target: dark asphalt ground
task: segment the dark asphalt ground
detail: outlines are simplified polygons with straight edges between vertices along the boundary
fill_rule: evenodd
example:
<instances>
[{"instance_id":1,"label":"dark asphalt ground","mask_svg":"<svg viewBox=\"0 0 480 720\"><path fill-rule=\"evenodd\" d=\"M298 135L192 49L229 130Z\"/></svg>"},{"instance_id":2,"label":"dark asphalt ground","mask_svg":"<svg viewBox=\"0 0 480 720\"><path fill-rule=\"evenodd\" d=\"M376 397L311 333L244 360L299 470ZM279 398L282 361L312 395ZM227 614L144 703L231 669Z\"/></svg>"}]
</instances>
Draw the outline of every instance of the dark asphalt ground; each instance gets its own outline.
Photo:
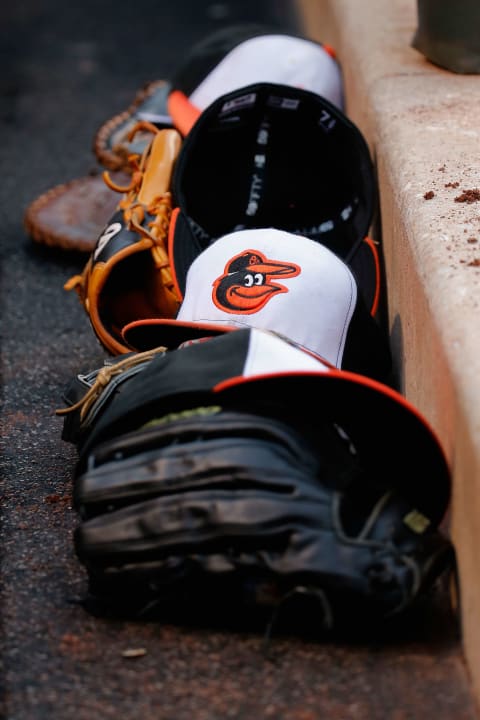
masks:
<instances>
[{"instance_id":1,"label":"dark asphalt ground","mask_svg":"<svg viewBox=\"0 0 480 720\"><path fill-rule=\"evenodd\" d=\"M64 386L76 372L100 366L105 354L95 339L77 296L63 291L63 282L84 267L85 256L33 244L22 226L26 206L47 189L98 169L91 147L94 134L103 122L129 105L138 89L150 80L169 77L190 45L213 30L238 21L266 21L295 30L297 20L290 0L242 0L237 2L86 0L73 4L52 0L12 0L0 8L1 176L1 367L2 371L1 460L1 717L10 720L107 720L211 720L271 718L275 720L473 720L475 714L454 619L442 592L407 625L391 634L354 641L315 641L307 637L274 636L265 654L262 633L249 629L121 620L94 616L82 606L87 581L73 551L72 533L77 520L71 506L71 479L76 457L74 448L61 440L62 419L54 415ZM124 650L143 648L145 655L125 659Z\"/></svg>"}]
</instances>

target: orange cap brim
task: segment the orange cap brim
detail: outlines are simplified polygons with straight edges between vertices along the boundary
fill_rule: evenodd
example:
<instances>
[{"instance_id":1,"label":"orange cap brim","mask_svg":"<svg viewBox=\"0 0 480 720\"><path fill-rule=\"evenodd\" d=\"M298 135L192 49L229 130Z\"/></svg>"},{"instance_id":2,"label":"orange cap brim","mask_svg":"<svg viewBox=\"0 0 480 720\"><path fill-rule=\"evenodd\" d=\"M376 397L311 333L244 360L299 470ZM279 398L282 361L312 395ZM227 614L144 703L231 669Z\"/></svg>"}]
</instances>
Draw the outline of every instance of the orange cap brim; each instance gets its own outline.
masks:
<instances>
[{"instance_id":1,"label":"orange cap brim","mask_svg":"<svg viewBox=\"0 0 480 720\"><path fill-rule=\"evenodd\" d=\"M173 90L170 94L167 101L168 112L172 119L174 125L184 137L187 135L200 115L202 111L191 103L185 94L178 90Z\"/></svg>"}]
</instances>

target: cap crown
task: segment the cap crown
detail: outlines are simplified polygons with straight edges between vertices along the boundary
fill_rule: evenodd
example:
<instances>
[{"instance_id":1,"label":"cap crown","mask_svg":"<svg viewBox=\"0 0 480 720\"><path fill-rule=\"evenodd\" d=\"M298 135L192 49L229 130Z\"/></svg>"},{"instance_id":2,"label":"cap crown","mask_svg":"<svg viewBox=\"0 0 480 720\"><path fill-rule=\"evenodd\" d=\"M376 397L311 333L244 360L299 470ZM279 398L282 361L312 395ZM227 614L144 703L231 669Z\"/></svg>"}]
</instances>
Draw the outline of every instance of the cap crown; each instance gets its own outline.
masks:
<instances>
[{"instance_id":1,"label":"cap crown","mask_svg":"<svg viewBox=\"0 0 480 720\"><path fill-rule=\"evenodd\" d=\"M345 263L325 247L306 238L271 228L239 231L222 237L202 252L192 264L187 274L186 293L177 317L179 322L208 323L239 327L254 327L278 332L304 348L321 356L340 368L348 330L357 302L357 288L353 275Z\"/></svg>"},{"instance_id":2,"label":"cap crown","mask_svg":"<svg viewBox=\"0 0 480 720\"><path fill-rule=\"evenodd\" d=\"M339 108L344 108L342 75L339 64L321 44L303 38L274 33L260 35L245 40L229 51L199 84L190 96L190 101L198 107L203 109L220 96L237 89L258 82L280 83L309 90L325 97Z\"/></svg>"}]
</instances>

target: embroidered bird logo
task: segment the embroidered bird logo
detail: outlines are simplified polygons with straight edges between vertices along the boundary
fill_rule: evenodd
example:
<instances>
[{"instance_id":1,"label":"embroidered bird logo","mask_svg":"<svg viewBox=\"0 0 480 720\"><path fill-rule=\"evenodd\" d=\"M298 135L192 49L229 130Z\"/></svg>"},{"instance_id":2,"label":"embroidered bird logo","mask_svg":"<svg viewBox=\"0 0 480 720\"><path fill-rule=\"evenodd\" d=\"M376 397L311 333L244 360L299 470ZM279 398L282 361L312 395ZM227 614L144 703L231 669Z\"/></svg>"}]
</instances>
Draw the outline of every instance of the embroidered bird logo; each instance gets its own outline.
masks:
<instances>
[{"instance_id":1,"label":"embroidered bird logo","mask_svg":"<svg viewBox=\"0 0 480 720\"><path fill-rule=\"evenodd\" d=\"M288 292L288 288L272 280L273 277L291 278L300 274L301 270L298 265L269 259L261 252L249 249L229 260L225 267L224 274L213 282L212 299L216 306L223 311L234 313L248 314L258 312L272 297L278 293Z\"/></svg>"}]
</instances>

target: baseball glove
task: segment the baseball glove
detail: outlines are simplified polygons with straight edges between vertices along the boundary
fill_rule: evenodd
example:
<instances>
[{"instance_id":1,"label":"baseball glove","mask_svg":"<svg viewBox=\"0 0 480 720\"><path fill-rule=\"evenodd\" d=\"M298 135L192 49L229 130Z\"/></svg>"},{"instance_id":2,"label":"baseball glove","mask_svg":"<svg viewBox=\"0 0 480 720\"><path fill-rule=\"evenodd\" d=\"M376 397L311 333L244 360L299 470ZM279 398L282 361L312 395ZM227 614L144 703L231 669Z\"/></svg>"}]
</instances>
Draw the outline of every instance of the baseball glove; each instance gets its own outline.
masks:
<instances>
[{"instance_id":1,"label":"baseball glove","mask_svg":"<svg viewBox=\"0 0 480 720\"><path fill-rule=\"evenodd\" d=\"M396 492L380 490L356 465L344 439L331 424L321 426L322 443L313 445L304 432L288 423L255 414L203 407L189 409L185 417L155 421L143 428L100 445L88 456L88 469L76 478L73 500L82 520L75 533L75 552L88 571L91 595L100 595L123 612L140 613L153 606L167 611L186 598L207 603L209 595L224 603L236 598L247 606L273 609L296 592L318 599L317 623L329 631L351 619L384 619L401 612L413 603L451 561L451 545L436 531L427 530L429 521Z\"/></svg>"},{"instance_id":2,"label":"baseball glove","mask_svg":"<svg viewBox=\"0 0 480 720\"><path fill-rule=\"evenodd\" d=\"M173 283L167 249L167 239L172 206L170 188L171 175L181 144L181 135L174 129L159 130L148 122L138 122L130 133L132 140L136 133L150 133L152 139L142 154L130 156L131 176L126 186L118 186L106 171L103 176L108 188L123 194L115 212L101 233L82 273L69 279L65 285L66 290L75 289L90 319L93 330L104 347L113 355L129 351L122 339L121 330L129 321L155 316L171 318L176 315L180 300Z\"/></svg>"},{"instance_id":3,"label":"baseball glove","mask_svg":"<svg viewBox=\"0 0 480 720\"><path fill-rule=\"evenodd\" d=\"M168 115L167 104L168 95L171 89L170 83L163 80L147 82L136 94L133 101L127 109L110 118L102 124L95 134L93 142L93 151L99 161L104 167L116 171L129 167L128 158L133 153L141 154L149 139L137 133L133 139L130 134L139 122L147 118L155 118L154 124L159 129L171 127L172 123Z\"/></svg>"},{"instance_id":4,"label":"baseball glove","mask_svg":"<svg viewBox=\"0 0 480 720\"><path fill-rule=\"evenodd\" d=\"M261 331L241 331L165 353L161 348L139 355L133 353L109 360L103 369L75 378L67 388L63 439L77 443L79 458L74 477L74 504L80 518L74 535L75 553L88 572L90 611L136 617L151 613L166 617L182 613L183 619L204 609L269 620L280 609L289 621L290 601L300 598L314 609L310 629L327 630L396 618L418 603L453 564L453 547L438 529L438 517L427 517L428 509L392 483L395 467L387 478L384 463L369 462L363 451L321 406L307 416L282 400L280 375L275 407L250 394L248 404L241 397L213 389L240 373L238 355L244 341ZM278 339L285 355L289 343Z\"/></svg>"},{"instance_id":5,"label":"baseball glove","mask_svg":"<svg viewBox=\"0 0 480 720\"><path fill-rule=\"evenodd\" d=\"M52 247L91 254L108 220L118 207L118 193L97 173L59 184L42 193L26 207L23 220L25 229L34 242ZM147 83L139 90L129 108L106 121L94 135L93 151L100 164L109 171L116 187L128 184L130 175L137 169L130 159L132 155L141 156L151 141L151 129L139 130L138 125L144 117L156 117L155 129L171 128L172 124L167 115L166 105L170 84L162 80ZM159 113L165 114L165 122L159 122Z\"/></svg>"},{"instance_id":6,"label":"baseball glove","mask_svg":"<svg viewBox=\"0 0 480 720\"><path fill-rule=\"evenodd\" d=\"M27 206L24 216L24 227L34 242L52 247L84 253L91 253L106 222L114 212L118 204L118 194L106 185L101 175L93 174L55 186L43 193ZM123 172L116 172L113 177L118 184L128 182L128 176Z\"/></svg>"}]
</instances>

